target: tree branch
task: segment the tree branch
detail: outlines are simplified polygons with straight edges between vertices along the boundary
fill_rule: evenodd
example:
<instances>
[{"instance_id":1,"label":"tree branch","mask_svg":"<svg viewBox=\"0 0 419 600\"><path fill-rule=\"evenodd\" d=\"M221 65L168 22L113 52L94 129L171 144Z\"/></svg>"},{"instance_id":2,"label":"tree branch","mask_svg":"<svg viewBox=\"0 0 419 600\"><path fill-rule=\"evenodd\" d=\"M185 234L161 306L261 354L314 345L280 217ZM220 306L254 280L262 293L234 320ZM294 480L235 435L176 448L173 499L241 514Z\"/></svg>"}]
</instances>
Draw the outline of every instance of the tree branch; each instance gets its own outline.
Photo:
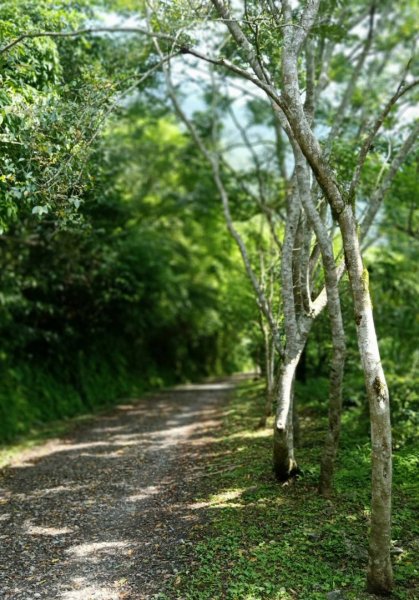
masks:
<instances>
[{"instance_id":1,"label":"tree branch","mask_svg":"<svg viewBox=\"0 0 419 600\"><path fill-rule=\"evenodd\" d=\"M338 134L346 114L349 103L353 95L356 83L360 75L366 59L369 53L372 44L374 31L375 4L375 0L374 0L371 6L370 11L369 27L367 37L364 46L353 71L340 104L336 112L331 130L328 137L328 143L331 145Z\"/></svg>"},{"instance_id":2,"label":"tree branch","mask_svg":"<svg viewBox=\"0 0 419 600\"><path fill-rule=\"evenodd\" d=\"M390 98L382 111L371 127L359 153L358 162L353 175L348 195L351 198L355 193L360 180L362 169L366 160L369 151L375 138L385 119L398 100L406 93L415 87L419 84L419 79L417 79L408 84L407 84L402 80L397 89L394 95Z\"/></svg>"},{"instance_id":3,"label":"tree branch","mask_svg":"<svg viewBox=\"0 0 419 600\"><path fill-rule=\"evenodd\" d=\"M378 189L375 190L371 199L366 213L361 225L361 240L365 239L384 198L390 187L393 180L406 157L418 140L419 132L419 121L418 119L407 138L406 138L399 151L393 159L387 172Z\"/></svg>"},{"instance_id":4,"label":"tree branch","mask_svg":"<svg viewBox=\"0 0 419 600\"><path fill-rule=\"evenodd\" d=\"M180 119L184 122L198 148L210 165L214 181L221 198L225 217L228 229L239 248L246 271L256 295L257 303L260 309L269 323L276 348L279 354L283 356L283 349L277 324L273 315L268 301L260 285L251 265L250 259L244 241L235 227L233 221L230 211L229 198L227 191L222 180L219 165L219 160L216 154L212 153L208 150L195 126L182 109L176 95L171 78L169 68L166 64L163 64L163 70L169 95L175 110ZM162 57L162 53L157 38L154 42L158 54Z\"/></svg>"}]
</instances>

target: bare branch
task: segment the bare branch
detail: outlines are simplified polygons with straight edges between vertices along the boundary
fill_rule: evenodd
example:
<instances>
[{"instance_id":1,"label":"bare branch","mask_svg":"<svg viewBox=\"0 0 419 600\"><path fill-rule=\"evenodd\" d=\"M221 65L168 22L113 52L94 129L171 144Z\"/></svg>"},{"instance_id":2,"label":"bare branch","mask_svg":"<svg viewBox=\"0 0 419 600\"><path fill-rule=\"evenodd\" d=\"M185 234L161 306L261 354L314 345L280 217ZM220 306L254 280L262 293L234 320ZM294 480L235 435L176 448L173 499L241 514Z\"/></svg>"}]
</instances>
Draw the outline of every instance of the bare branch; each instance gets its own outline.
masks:
<instances>
[{"instance_id":1,"label":"bare branch","mask_svg":"<svg viewBox=\"0 0 419 600\"><path fill-rule=\"evenodd\" d=\"M269 83L265 70L260 61L258 56L253 47L241 28L236 19L231 18L231 16L226 5L220 0L211 0L219 15L226 20L226 24L229 30L231 35L236 42L238 46L245 54L245 56L253 70L259 79L263 82Z\"/></svg>"},{"instance_id":2,"label":"bare branch","mask_svg":"<svg viewBox=\"0 0 419 600\"><path fill-rule=\"evenodd\" d=\"M218 156L207 149L198 131L191 120L187 116L183 110L177 98L173 85L167 64L163 64L163 70L169 95L175 110L180 119L184 122L198 148L208 162L211 168L214 181L221 198L225 217L228 229L239 248L246 271L256 295L257 303L260 309L269 323L278 353L282 356L283 350L277 324L268 301L253 270L244 240L235 227L233 221L230 210L229 197L221 176ZM157 38L154 42L158 54L162 57L162 53Z\"/></svg>"},{"instance_id":3,"label":"bare branch","mask_svg":"<svg viewBox=\"0 0 419 600\"><path fill-rule=\"evenodd\" d=\"M347 109L354 92L355 86L361 74L365 62L370 50L372 44L374 31L375 4L375 0L374 0L371 6L370 11L369 27L367 37L362 51L358 58L357 62L350 78L339 106L336 112L331 130L328 137L328 143L332 144L338 134L346 114Z\"/></svg>"},{"instance_id":4,"label":"bare branch","mask_svg":"<svg viewBox=\"0 0 419 600\"><path fill-rule=\"evenodd\" d=\"M0 55L10 50L15 46L27 39L32 39L45 37L60 38L72 38L87 35L93 35L99 33L122 33L139 34L149 36L166 41L172 42L174 41L174 37L163 33L153 32L151 33L145 29L136 27L100 27L96 28L88 28L72 31L67 31L55 32L51 31L43 32L30 32L22 34L10 42L0 49Z\"/></svg>"},{"instance_id":5,"label":"bare branch","mask_svg":"<svg viewBox=\"0 0 419 600\"><path fill-rule=\"evenodd\" d=\"M355 193L360 180L362 169L366 160L369 151L375 138L385 119L399 99L406 93L415 87L419 84L419 79L417 79L408 84L407 84L402 80L397 89L394 95L390 98L382 111L371 127L366 139L365 140L360 151L356 168L353 175L348 195L350 198Z\"/></svg>"},{"instance_id":6,"label":"bare branch","mask_svg":"<svg viewBox=\"0 0 419 600\"><path fill-rule=\"evenodd\" d=\"M371 199L366 213L361 226L361 239L364 240L367 235L370 228L386 194L388 191L400 167L411 150L418 141L419 131L419 120L416 122L409 135L405 140L400 149L392 161L388 170L380 185L375 191Z\"/></svg>"},{"instance_id":7,"label":"bare branch","mask_svg":"<svg viewBox=\"0 0 419 600\"><path fill-rule=\"evenodd\" d=\"M228 111L245 144L245 146L249 151L253 159L255 165L258 184L258 187L260 198L256 198L256 202L261 208L266 217L273 238L276 245L281 252L282 248L282 245L277 235L271 211L267 204L265 190L265 186L260 161L248 136L246 129L242 126L237 118L235 113L231 106L229 106Z\"/></svg>"}]
</instances>

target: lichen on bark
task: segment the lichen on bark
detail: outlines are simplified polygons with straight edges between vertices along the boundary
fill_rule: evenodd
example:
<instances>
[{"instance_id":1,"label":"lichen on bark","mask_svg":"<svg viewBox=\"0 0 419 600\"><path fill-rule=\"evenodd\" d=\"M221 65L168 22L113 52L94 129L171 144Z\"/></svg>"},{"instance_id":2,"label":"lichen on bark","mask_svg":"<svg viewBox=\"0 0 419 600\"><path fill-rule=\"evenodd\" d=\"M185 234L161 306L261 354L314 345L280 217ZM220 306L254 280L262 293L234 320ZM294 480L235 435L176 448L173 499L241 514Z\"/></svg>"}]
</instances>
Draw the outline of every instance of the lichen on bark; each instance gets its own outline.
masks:
<instances>
[{"instance_id":1,"label":"lichen on bark","mask_svg":"<svg viewBox=\"0 0 419 600\"><path fill-rule=\"evenodd\" d=\"M374 377L373 386L374 391L379 399L380 399L386 396L386 386L384 382L379 378L379 376Z\"/></svg>"}]
</instances>

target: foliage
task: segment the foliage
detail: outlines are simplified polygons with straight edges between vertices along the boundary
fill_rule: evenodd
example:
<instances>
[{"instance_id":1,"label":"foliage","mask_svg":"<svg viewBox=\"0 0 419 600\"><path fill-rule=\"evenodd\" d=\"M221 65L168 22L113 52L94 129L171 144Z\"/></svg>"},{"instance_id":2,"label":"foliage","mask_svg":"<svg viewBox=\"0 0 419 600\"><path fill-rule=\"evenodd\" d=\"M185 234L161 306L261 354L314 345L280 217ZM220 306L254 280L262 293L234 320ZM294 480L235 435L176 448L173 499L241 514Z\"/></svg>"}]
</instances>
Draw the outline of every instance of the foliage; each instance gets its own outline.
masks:
<instances>
[{"instance_id":1,"label":"foliage","mask_svg":"<svg viewBox=\"0 0 419 600\"><path fill-rule=\"evenodd\" d=\"M140 104L110 128L85 167L87 184L80 198L79 222L61 224L50 216L39 220L31 215L11 226L2 239L1 315L2 352L3 386L1 394L2 420L1 437L5 440L25 431L33 424L99 407L123 395L177 380L231 371L243 364L247 351L239 339L246 322L253 319L255 307L247 286L243 280L238 256L229 239L215 201L193 176L194 169L204 167L185 159L190 152L189 143L173 123L165 117L145 117Z\"/></svg>"}]
</instances>

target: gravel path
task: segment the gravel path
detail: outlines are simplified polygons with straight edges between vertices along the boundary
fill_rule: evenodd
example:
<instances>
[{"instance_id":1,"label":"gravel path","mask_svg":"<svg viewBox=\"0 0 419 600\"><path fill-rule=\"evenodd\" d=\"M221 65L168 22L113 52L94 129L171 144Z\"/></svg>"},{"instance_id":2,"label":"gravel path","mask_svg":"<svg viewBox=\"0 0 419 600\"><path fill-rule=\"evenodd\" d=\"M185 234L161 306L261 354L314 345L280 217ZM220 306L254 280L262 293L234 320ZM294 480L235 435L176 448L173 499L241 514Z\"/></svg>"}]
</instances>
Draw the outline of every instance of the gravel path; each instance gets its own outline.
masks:
<instances>
[{"instance_id":1,"label":"gravel path","mask_svg":"<svg viewBox=\"0 0 419 600\"><path fill-rule=\"evenodd\" d=\"M199 522L199 511L193 509L192 500L199 475L203 468L203 459L219 422L220 414L232 384L221 383L179 388L142 400L138 403L118 406L112 413L96 418L62 439L52 440L34 450L23 452L0 476L0 598L10 600L58 599L65 600L139 600L156 598L167 582L182 567L180 550L188 541L188 534Z\"/></svg>"}]
</instances>

